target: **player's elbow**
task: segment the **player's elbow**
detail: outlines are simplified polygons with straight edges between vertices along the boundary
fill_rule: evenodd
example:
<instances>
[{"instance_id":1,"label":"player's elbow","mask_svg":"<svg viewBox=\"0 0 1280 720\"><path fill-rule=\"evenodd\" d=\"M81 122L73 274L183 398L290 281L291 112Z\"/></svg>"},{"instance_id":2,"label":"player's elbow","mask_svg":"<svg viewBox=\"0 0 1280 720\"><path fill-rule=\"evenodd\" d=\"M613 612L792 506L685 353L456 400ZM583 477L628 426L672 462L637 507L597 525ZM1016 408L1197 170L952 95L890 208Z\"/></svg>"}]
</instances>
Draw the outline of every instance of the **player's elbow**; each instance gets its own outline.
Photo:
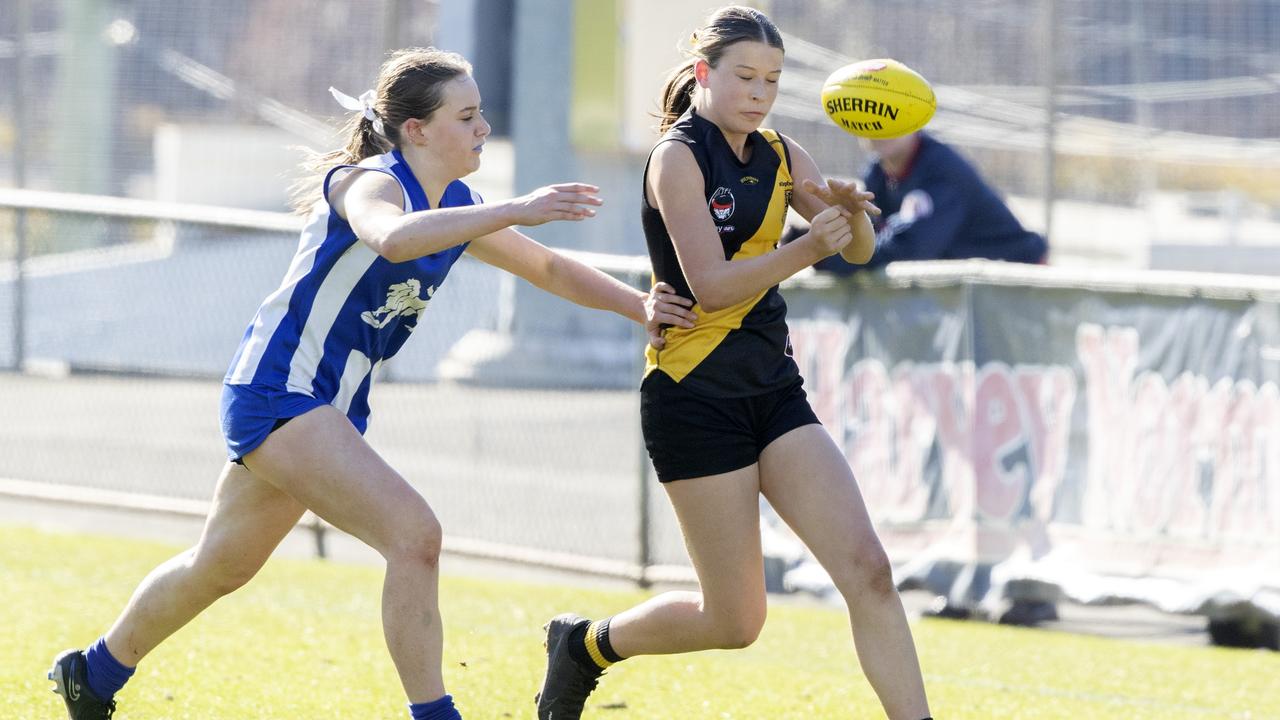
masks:
<instances>
[{"instance_id":1,"label":"player's elbow","mask_svg":"<svg viewBox=\"0 0 1280 720\"><path fill-rule=\"evenodd\" d=\"M699 301L699 308L705 312L710 313L718 312L725 309L729 306L727 303L721 303L714 301Z\"/></svg>"},{"instance_id":2,"label":"player's elbow","mask_svg":"<svg viewBox=\"0 0 1280 720\"><path fill-rule=\"evenodd\" d=\"M393 232L375 232L366 242L378 255L392 263L401 263L416 258L411 248L411 243L405 241L406 239Z\"/></svg>"},{"instance_id":3,"label":"player's elbow","mask_svg":"<svg viewBox=\"0 0 1280 720\"><path fill-rule=\"evenodd\" d=\"M413 255L398 247L392 246L387 247L385 246L377 251L380 256L394 264L408 261L414 259Z\"/></svg>"},{"instance_id":4,"label":"player's elbow","mask_svg":"<svg viewBox=\"0 0 1280 720\"><path fill-rule=\"evenodd\" d=\"M362 217L351 219L351 226L354 233L363 244L383 258L395 264L413 258L409 256L411 243L407 233L403 232L398 222L389 222L381 218Z\"/></svg>"},{"instance_id":5,"label":"player's elbow","mask_svg":"<svg viewBox=\"0 0 1280 720\"><path fill-rule=\"evenodd\" d=\"M841 253L842 257L849 263L860 265L868 263L874 255L875 247L874 243L864 243L866 244L856 245L852 244Z\"/></svg>"},{"instance_id":6,"label":"player's elbow","mask_svg":"<svg viewBox=\"0 0 1280 720\"><path fill-rule=\"evenodd\" d=\"M693 277L688 277L690 290L693 294L699 308L705 312L715 312L725 309L734 303L727 293L723 290L721 285L708 278L702 277L695 281Z\"/></svg>"}]
</instances>

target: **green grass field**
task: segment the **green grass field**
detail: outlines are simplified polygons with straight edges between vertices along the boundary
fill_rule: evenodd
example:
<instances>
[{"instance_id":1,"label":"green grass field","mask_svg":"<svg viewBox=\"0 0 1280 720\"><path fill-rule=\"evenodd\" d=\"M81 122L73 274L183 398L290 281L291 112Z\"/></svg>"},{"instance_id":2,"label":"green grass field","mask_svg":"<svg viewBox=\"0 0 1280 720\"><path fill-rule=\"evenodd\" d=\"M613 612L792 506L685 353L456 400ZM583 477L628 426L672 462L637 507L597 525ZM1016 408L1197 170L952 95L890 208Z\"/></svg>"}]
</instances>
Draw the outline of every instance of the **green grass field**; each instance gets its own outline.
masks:
<instances>
[{"instance_id":1,"label":"green grass field","mask_svg":"<svg viewBox=\"0 0 1280 720\"><path fill-rule=\"evenodd\" d=\"M378 615L381 574L379 568L274 559L250 585L220 602L147 658L119 698L121 720L176 718L407 718L401 691L384 648ZM970 623L919 621L914 628L937 718L1280 718L1280 653L1148 645ZM636 659L617 666L602 682L583 718L621 720L661 718L870 718L884 717L858 668L843 612L819 607L775 606L759 642L746 650ZM122 539L48 534L26 529L0 528L0 694L3 718L63 718L60 701L45 678L52 656L62 649L92 642L109 624L143 575L179 548ZM446 629L445 678L466 719L533 718L532 698L543 672L540 624L561 610L604 615L642 599L642 594L446 577L441 593Z\"/></svg>"}]
</instances>

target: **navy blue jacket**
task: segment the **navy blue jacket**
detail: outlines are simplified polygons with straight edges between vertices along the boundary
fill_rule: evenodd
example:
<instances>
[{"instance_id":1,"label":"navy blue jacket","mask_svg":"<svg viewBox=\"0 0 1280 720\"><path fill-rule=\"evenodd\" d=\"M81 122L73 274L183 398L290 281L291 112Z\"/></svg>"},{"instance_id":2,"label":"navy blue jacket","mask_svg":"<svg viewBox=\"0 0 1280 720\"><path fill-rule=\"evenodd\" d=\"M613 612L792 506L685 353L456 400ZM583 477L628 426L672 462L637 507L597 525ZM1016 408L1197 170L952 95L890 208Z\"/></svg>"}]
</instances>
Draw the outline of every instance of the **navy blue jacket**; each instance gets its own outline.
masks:
<instances>
[{"instance_id":1,"label":"navy blue jacket","mask_svg":"<svg viewBox=\"0 0 1280 720\"><path fill-rule=\"evenodd\" d=\"M866 265L852 265L836 254L814 265L818 269L845 275L864 269L878 268L897 260L982 258L1030 263L1042 262L1048 247L1042 236L1024 229L1002 200L986 183L973 166L949 146L921 132L917 154L906 176L898 181L889 179L879 163L872 164L863 177L868 190L875 193L875 203L884 213L873 219L877 233L875 254Z\"/></svg>"}]
</instances>

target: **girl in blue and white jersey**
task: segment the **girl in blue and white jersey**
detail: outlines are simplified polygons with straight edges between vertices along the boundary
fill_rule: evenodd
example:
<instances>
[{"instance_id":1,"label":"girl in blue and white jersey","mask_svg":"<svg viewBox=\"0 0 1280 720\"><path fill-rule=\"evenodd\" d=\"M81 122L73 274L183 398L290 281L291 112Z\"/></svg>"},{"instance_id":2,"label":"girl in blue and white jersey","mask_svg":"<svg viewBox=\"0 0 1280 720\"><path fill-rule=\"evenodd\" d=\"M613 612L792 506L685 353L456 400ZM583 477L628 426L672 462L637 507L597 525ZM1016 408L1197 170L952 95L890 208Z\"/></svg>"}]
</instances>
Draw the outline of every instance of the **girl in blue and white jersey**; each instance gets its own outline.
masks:
<instances>
[{"instance_id":1,"label":"girl in blue and white jersey","mask_svg":"<svg viewBox=\"0 0 1280 720\"><path fill-rule=\"evenodd\" d=\"M489 128L470 66L461 56L432 49L398 51L382 67L376 88L354 99L332 90L337 100L354 112L347 147L316 159L317 185L302 201L311 213L281 287L265 299L246 332L225 379L221 416L229 458L219 481L204 533L196 546L159 566L145 579L111 629L86 651L72 650L58 656L51 674L73 720L110 717L115 696L144 656L216 600L250 580L307 509L374 548L387 560L382 607L385 638L415 720L452 720L460 717L444 687L441 669L442 631L437 599L441 527L428 503L365 442L369 391L377 366L400 350L463 251L581 305L613 311L647 326L651 343L661 347L663 325L693 326L689 303L662 284L647 295L541 245L514 229L558 220L579 221L594 215L597 187L580 183L553 184L506 202L486 204L459 179L477 170Z\"/></svg>"}]
</instances>

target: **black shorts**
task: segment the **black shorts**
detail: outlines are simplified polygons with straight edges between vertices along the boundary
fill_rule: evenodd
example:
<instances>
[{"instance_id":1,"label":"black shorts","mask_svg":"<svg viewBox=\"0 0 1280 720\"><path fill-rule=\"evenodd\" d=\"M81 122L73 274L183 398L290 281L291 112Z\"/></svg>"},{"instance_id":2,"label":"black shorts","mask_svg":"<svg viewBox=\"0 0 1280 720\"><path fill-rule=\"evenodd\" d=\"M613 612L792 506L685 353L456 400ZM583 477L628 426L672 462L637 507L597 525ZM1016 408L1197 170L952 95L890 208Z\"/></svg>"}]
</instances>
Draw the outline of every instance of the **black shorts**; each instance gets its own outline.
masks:
<instances>
[{"instance_id":1,"label":"black shorts","mask_svg":"<svg viewBox=\"0 0 1280 720\"><path fill-rule=\"evenodd\" d=\"M715 475L747 467L755 463L766 446L784 434L798 427L819 422L808 402L800 377L786 387L759 395L737 398L720 398L697 395L682 387L663 372L655 370L646 377L641 386L641 424L647 450L661 482Z\"/></svg>"}]
</instances>

